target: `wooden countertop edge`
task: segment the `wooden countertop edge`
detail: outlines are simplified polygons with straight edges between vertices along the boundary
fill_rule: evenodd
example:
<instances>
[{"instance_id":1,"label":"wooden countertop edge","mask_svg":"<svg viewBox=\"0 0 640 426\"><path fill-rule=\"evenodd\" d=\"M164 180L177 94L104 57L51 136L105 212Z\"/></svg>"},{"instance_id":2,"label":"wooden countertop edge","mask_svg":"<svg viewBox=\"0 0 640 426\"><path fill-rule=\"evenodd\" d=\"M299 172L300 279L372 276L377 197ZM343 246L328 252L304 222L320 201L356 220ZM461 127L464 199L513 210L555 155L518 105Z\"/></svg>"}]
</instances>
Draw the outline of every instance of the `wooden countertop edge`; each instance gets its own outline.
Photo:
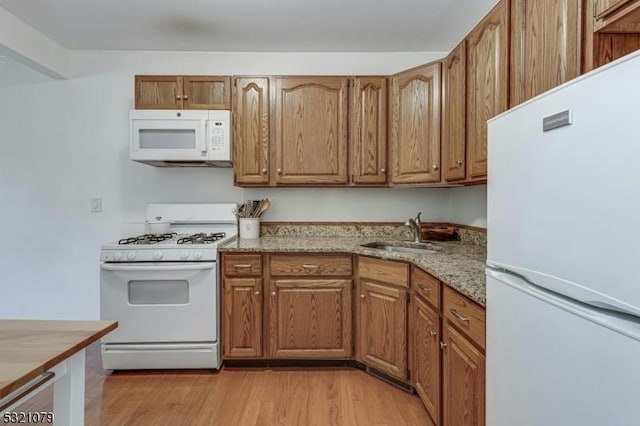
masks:
<instances>
[{"instance_id":1,"label":"wooden countertop edge","mask_svg":"<svg viewBox=\"0 0 640 426\"><path fill-rule=\"evenodd\" d=\"M66 359L70 357L113 330L117 328L119 322L115 321L110 321L106 327L96 333L89 336L65 351L44 362L44 363L36 367L15 381L9 383L0 389L0 398L3 398L22 386Z\"/></svg>"}]
</instances>

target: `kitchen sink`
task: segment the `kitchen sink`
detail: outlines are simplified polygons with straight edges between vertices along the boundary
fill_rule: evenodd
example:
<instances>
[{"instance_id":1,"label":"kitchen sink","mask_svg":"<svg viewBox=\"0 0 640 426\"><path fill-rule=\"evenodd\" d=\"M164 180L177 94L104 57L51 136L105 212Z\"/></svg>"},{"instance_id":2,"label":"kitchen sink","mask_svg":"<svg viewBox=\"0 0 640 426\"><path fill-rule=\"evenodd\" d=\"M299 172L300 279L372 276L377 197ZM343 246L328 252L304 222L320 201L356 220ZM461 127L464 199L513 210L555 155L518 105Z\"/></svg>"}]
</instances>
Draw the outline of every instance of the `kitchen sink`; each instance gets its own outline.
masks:
<instances>
[{"instance_id":1,"label":"kitchen sink","mask_svg":"<svg viewBox=\"0 0 640 426\"><path fill-rule=\"evenodd\" d=\"M423 254L434 253L438 250L432 244L408 243L405 245L401 245L388 243L378 242L374 242L361 245L362 247L371 248L382 250L390 252L394 252L416 254Z\"/></svg>"}]
</instances>

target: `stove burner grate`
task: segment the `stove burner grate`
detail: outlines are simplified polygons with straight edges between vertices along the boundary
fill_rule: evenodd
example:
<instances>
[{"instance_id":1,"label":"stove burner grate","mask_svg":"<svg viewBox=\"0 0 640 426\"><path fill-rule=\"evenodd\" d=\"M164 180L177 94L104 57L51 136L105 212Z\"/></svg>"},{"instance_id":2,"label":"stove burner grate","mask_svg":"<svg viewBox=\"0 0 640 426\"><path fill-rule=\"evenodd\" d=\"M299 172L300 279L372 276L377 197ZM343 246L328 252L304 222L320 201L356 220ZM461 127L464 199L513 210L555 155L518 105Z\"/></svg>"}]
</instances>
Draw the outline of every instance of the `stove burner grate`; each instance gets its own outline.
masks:
<instances>
[{"instance_id":1,"label":"stove burner grate","mask_svg":"<svg viewBox=\"0 0 640 426\"><path fill-rule=\"evenodd\" d=\"M177 244L209 244L219 240L225 237L226 235L223 231L218 233L212 233L208 234L204 233L199 233L191 235L186 237L180 238L177 240Z\"/></svg>"},{"instance_id":2,"label":"stove burner grate","mask_svg":"<svg viewBox=\"0 0 640 426\"><path fill-rule=\"evenodd\" d=\"M174 233L168 233L164 234L146 234L119 240L118 243L119 245L138 244L154 244L174 238L178 234Z\"/></svg>"}]
</instances>

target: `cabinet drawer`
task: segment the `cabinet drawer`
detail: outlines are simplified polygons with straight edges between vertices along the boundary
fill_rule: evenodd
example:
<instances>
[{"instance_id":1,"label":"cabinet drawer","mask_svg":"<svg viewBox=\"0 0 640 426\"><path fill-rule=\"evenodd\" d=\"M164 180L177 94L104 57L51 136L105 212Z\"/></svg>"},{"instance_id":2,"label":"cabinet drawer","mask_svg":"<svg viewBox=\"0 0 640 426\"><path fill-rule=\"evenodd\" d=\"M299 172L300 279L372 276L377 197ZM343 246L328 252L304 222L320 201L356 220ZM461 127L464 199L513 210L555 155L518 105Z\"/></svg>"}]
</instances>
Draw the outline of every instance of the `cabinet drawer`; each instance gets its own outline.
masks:
<instances>
[{"instance_id":1,"label":"cabinet drawer","mask_svg":"<svg viewBox=\"0 0 640 426\"><path fill-rule=\"evenodd\" d=\"M483 348L485 348L485 309L476 304L464 296L453 290L445 286L444 288L443 307L444 314L448 321L459 329L466 333L470 338Z\"/></svg>"},{"instance_id":2,"label":"cabinet drawer","mask_svg":"<svg viewBox=\"0 0 640 426\"><path fill-rule=\"evenodd\" d=\"M359 276L362 278L378 281L399 286L408 287L409 277L409 265L404 263L371 258L360 256L359 261Z\"/></svg>"},{"instance_id":3,"label":"cabinet drawer","mask_svg":"<svg viewBox=\"0 0 640 426\"><path fill-rule=\"evenodd\" d=\"M262 276L262 256L258 254L253 254L249 255L245 254L225 254L223 258L224 275L228 277L245 276Z\"/></svg>"},{"instance_id":4,"label":"cabinet drawer","mask_svg":"<svg viewBox=\"0 0 640 426\"><path fill-rule=\"evenodd\" d=\"M415 293L421 296L438 310L440 307L440 282L434 277L422 270L412 265L411 276L411 286Z\"/></svg>"},{"instance_id":5,"label":"cabinet drawer","mask_svg":"<svg viewBox=\"0 0 640 426\"><path fill-rule=\"evenodd\" d=\"M272 255L270 261L270 276L352 276L352 257L347 255L330 255L326 256L308 255Z\"/></svg>"}]
</instances>

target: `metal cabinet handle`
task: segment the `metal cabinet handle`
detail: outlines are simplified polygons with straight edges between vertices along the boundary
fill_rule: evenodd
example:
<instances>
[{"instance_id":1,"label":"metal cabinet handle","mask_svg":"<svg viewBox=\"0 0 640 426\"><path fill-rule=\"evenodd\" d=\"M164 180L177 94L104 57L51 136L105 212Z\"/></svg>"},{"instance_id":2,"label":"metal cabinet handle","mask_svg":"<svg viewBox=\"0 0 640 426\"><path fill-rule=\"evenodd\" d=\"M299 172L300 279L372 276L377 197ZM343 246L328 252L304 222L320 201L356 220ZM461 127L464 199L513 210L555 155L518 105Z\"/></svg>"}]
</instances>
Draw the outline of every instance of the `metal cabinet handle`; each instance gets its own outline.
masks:
<instances>
[{"instance_id":1,"label":"metal cabinet handle","mask_svg":"<svg viewBox=\"0 0 640 426\"><path fill-rule=\"evenodd\" d=\"M262 170L262 174L266 174L267 172L267 168L263 168Z\"/></svg>"},{"instance_id":2,"label":"metal cabinet handle","mask_svg":"<svg viewBox=\"0 0 640 426\"><path fill-rule=\"evenodd\" d=\"M441 349L445 349L447 346L447 344L441 341L440 343L440 347Z\"/></svg>"},{"instance_id":3,"label":"metal cabinet handle","mask_svg":"<svg viewBox=\"0 0 640 426\"><path fill-rule=\"evenodd\" d=\"M457 163L458 166L462 166L463 165L463 161L462 160L458 160Z\"/></svg>"},{"instance_id":4,"label":"metal cabinet handle","mask_svg":"<svg viewBox=\"0 0 640 426\"><path fill-rule=\"evenodd\" d=\"M366 295L365 297L365 294L361 294L360 297L361 299L365 299Z\"/></svg>"},{"instance_id":5,"label":"metal cabinet handle","mask_svg":"<svg viewBox=\"0 0 640 426\"><path fill-rule=\"evenodd\" d=\"M180 95L176 95L176 100L181 100L182 98L182 96Z\"/></svg>"},{"instance_id":6,"label":"metal cabinet handle","mask_svg":"<svg viewBox=\"0 0 640 426\"><path fill-rule=\"evenodd\" d=\"M241 269L251 268L250 267L252 266L249 264L238 264L234 265L234 268Z\"/></svg>"},{"instance_id":7,"label":"metal cabinet handle","mask_svg":"<svg viewBox=\"0 0 640 426\"><path fill-rule=\"evenodd\" d=\"M318 265L310 264L304 264L301 266L305 269L318 269L319 267Z\"/></svg>"},{"instance_id":8,"label":"metal cabinet handle","mask_svg":"<svg viewBox=\"0 0 640 426\"><path fill-rule=\"evenodd\" d=\"M255 295L258 296L260 295L260 291L255 291Z\"/></svg>"},{"instance_id":9,"label":"metal cabinet handle","mask_svg":"<svg viewBox=\"0 0 640 426\"><path fill-rule=\"evenodd\" d=\"M272 297L275 297L276 296L276 292L274 291L272 291L271 294Z\"/></svg>"},{"instance_id":10,"label":"metal cabinet handle","mask_svg":"<svg viewBox=\"0 0 640 426\"><path fill-rule=\"evenodd\" d=\"M183 98L184 100L188 100L188 95L184 95Z\"/></svg>"},{"instance_id":11,"label":"metal cabinet handle","mask_svg":"<svg viewBox=\"0 0 640 426\"><path fill-rule=\"evenodd\" d=\"M386 173L386 169L385 168L381 168L383 169L380 169L381 174L382 173Z\"/></svg>"},{"instance_id":12,"label":"metal cabinet handle","mask_svg":"<svg viewBox=\"0 0 640 426\"><path fill-rule=\"evenodd\" d=\"M432 336L436 336L437 335L437 331L432 330L430 332L429 330L429 334Z\"/></svg>"},{"instance_id":13,"label":"metal cabinet handle","mask_svg":"<svg viewBox=\"0 0 640 426\"><path fill-rule=\"evenodd\" d=\"M438 169L438 165L434 165L436 164L432 165L432 169L435 171L439 170Z\"/></svg>"},{"instance_id":14,"label":"metal cabinet handle","mask_svg":"<svg viewBox=\"0 0 640 426\"><path fill-rule=\"evenodd\" d=\"M282 170L283 169L279 168L276 170L277 174L282 174Z\"/></svg>"},{"instance_id":15,"label":"metal cabinet handle","mask_svg":"<svg viewBox=\"0 0 640 426\"><path fill-rule=\"evenodd\" d=\"M451 314L460 321L467 322L469 322L469 318L465 317L460 314L454 309L450 309Z\"/></svg>"},{"instance_id":16,"label":"metal cabinet handle","mask_svg":"<svg viewBox=\"0 0 640 426\"><path fill-rule=\"evenodd\" d=\"M424 285L419 283L418 286L422 291L428 292L432 291L430 290L432 289L425 286Z\"/></svg>"}]
</instances>

